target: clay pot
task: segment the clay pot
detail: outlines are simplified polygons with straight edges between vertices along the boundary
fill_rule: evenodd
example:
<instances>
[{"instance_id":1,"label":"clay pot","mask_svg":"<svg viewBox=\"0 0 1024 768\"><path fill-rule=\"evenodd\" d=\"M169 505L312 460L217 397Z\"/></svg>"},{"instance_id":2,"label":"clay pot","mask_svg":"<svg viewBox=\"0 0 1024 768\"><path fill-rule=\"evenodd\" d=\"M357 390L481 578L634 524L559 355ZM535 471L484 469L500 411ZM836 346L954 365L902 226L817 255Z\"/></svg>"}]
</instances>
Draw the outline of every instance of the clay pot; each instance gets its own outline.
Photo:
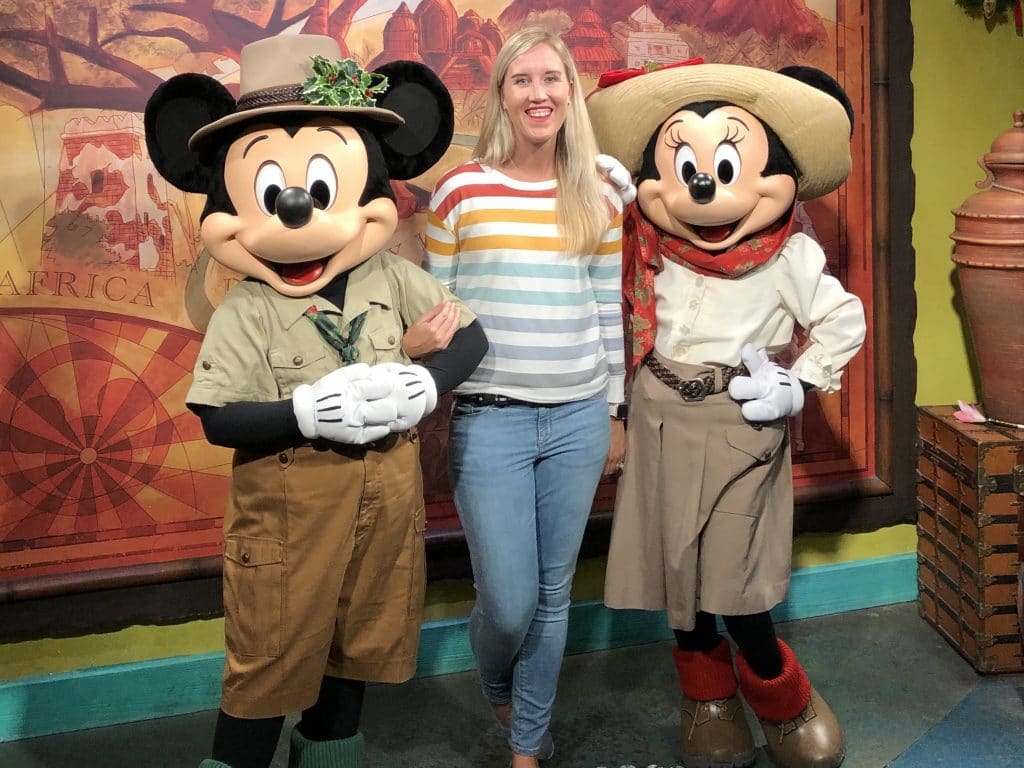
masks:
<instances>
[{"instance_id":1,"label":"clay pot","mask_svg":"<svg viewBox=\"0 0 1024 768\"><path fill-rule=\"evenodd\" d=\"M987 177L975 185L985 190L973 195L954 211L955 229L950 236L956 243L952 257L961 289L971 338L977 360L981 382L983 411L987 417L1016 424L1024 423L1024 110L1013 113L1013 127L997 136L989 152L978 159Z\"/></svg>"}]
</instances>

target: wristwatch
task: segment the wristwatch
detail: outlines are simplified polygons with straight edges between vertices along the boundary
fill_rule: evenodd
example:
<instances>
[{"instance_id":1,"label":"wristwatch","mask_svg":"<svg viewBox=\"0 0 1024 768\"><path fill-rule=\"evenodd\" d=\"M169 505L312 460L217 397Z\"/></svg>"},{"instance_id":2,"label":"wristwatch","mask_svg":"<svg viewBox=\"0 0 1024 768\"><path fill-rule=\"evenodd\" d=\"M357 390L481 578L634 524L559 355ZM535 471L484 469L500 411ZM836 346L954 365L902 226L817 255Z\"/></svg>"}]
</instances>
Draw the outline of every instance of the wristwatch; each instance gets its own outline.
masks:
<instances>
[{"instance_id":1,"label":"wristwatch","mask_svg":"<svg viewBox=\"0 0 1024 768\"><path fill-rule=\"evenodd\" d=\"M624 403L609 403L609 417L616 420L626 420L628 417L628 404Z\"/></svg>"}]
</instances>

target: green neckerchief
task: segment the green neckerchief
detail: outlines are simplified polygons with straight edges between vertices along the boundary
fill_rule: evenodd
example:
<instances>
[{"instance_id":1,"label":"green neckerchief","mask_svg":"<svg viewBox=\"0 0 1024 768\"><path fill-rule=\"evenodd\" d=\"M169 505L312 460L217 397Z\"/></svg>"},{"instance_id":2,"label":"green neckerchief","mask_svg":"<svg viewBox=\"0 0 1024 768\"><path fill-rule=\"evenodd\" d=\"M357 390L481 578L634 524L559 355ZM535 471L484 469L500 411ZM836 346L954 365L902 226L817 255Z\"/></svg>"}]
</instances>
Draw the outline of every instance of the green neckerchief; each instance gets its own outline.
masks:
<instances>
[{"instance_id":1,"label":"green neckerchief","mask_svg":"<svg viewBox=\"0 0 1024 768\"><path fill-rule=\"evenodd\" d=\"M341 331L331 320L326 313L318 311L315 305L311 305L303 314L313 323L325 341L340 352L343 360L347 365L358 362L358 351L355 345L365 322L367 312L363 312L352 320L346 327L346 331Z\"/></svg>"}]
</instances>

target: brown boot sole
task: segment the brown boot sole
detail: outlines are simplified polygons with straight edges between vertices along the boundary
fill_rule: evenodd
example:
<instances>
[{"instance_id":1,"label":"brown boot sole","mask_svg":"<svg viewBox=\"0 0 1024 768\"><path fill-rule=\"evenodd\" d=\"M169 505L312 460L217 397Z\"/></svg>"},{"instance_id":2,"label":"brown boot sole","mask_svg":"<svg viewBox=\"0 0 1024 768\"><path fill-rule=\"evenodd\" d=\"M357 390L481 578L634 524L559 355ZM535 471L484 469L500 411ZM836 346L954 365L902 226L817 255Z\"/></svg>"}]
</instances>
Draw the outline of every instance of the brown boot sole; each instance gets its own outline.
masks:
<instances>
[{"instance_id":1,"label":"brown boot sole","mask_svg":"<svg viewBox=\"0 0 1024 768\"><path fill-rule=\"evenodd\" d=\"M753 751L735 756L731 761L723 762L701 757L695 758L682 758L681 763L684 768L748 768L754 764L756 760L756 751Z\"/></svg>"}]
</instances>

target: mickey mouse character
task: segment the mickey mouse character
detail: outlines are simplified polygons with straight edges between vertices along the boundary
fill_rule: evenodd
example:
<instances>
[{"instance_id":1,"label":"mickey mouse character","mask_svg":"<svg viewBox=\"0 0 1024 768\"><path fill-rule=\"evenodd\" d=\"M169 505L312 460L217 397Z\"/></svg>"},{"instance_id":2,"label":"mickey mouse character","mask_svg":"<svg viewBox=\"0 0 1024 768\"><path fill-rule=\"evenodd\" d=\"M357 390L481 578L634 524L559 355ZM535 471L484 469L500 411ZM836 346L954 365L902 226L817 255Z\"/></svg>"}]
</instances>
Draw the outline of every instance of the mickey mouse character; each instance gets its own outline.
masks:
<instances>
[{"instance_id":1,"label":"mickey mouse character","mask_svg":"<svg viewBox=\"0 0 1024 768\"><path fill-rule=\"evenodd\" d=\"M825 270L825 254L809 236L791 231L796 201L822 196L838 187L849 174L852 109L842 87L824 72L800 66L775 72L735 65L703 64L698 60L650 71L643 69L606 73L587 103L600 145L637 176L638 195L624 222L624 285L634 364L624 474L619 481L604 597L609 607L666 610L678 644L673 650L682 692L680 741L684 766L750 766L755 760L754 742L736 692L740 689L763 727L770 756L780 768L836 767L845 754L842 730L789 647L777 638L769 610L784 599L790 576L793 496L787 418L801 412L805 390L837 391L842 368L863 344L866 328L862 303ZM791 341L796 323L807 330L809 343L788 371L771 359ZM735 675L730 645L717 633L716 616L721 616L737 647Z\"/></svg>"},{"instance_id":2,"label":"mickey mouse character","mask_svg":"<svg viewBox=\"0 0 1024 768\"><path fill-rule=\"evenodd\" d=\"M259 41L242 48L240 95L237 103L219 82L200 74L177 75L156 89L145 110L148 151L161 175L183 191L207 194L200 237L213 258L245 278L228 292L210 320L187 398L211 443L235 448L229 504L224 517L224 589L226 661L212 756L202 766L269 766L287 713L303 711L291 737L290 766L348 768L362 765L362 736L358 731L365 681L402 682L414 674L424 591L424 505L415 425L434 408L438 395L455 387L474 369L486 350L486 338L471 312L436 280L407 261L383 251L399 221L389 179L408 179L428 169L445 151L453 133L453 106L444 85L423 65L399 60L370 73L340 59L339 45L329 37L291 34ZM451 343L423 365L412 365L402 349L403 330L441 301L455 302L461 318Z\"/></svg>"}]
</instances>

